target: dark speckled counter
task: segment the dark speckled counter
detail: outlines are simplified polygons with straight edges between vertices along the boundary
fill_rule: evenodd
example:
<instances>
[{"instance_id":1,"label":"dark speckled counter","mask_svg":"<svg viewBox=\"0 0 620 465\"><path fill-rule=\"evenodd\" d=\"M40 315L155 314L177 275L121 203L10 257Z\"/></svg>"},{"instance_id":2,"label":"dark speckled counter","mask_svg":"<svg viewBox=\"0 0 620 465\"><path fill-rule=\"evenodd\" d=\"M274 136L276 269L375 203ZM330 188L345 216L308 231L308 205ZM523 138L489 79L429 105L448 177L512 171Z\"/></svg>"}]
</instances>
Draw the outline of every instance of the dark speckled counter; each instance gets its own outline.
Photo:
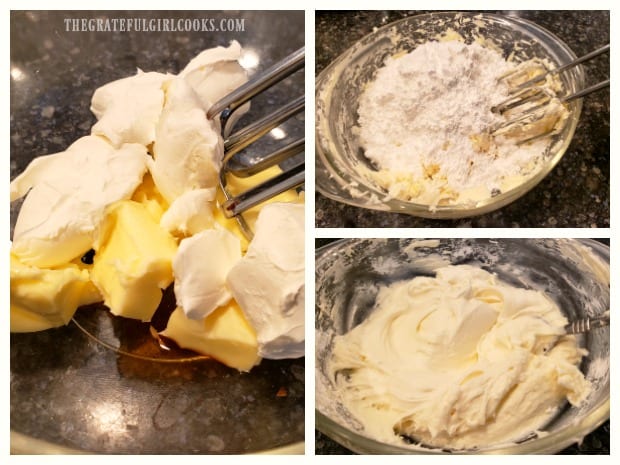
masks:
<instances>
[{"instance_id":1,"label":"dark speckled counter","mask_svg":"<svg viewBox=\"0 0 620 465\"><path fill-rule=\"evenodd\" d=\"M374 211L346 205L329 199L316 192L316 227L588 227L609 228L609 89L585 97L582 115L573 141L559 164L540 184L519 200L497 211L477 217L457 220L429 220L406 215ZM358 40L379 27L407 16L425 12L370 11L366 12L316 12L316 71L317 75L332 61ZM541 25L561 38L579 57L609 42L609 11L572 11L560 12L530 11L499 11L500 14L517 15ZM596 83L609 77L609 55L604 55L586 64L588 83Z\"/></svg>"}]
</instances>

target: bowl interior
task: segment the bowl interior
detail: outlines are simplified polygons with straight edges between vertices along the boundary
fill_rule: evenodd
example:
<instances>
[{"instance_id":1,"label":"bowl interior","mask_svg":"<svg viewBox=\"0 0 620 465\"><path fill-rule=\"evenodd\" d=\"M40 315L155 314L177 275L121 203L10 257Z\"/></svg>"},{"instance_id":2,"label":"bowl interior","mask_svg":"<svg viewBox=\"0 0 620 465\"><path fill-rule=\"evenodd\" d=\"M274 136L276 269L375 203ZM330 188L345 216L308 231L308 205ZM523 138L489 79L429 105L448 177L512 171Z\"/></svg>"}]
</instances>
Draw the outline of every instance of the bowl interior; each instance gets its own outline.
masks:
<instances>
[{"instance_id":1,"label":"bowl interior","mask_svg":"<svg viewBox=\"0 0 620 465\"><path fill-rule=\"evenodd\" d=\"M357 135L358 117L357 111L359 99L367 83L372 80L387 58L401 52L410 52L420 45L432 40L438 40L447 33L455 30L467 44L484 37L485 45L497 49L506 58L519 63L535 57L546 59L559 66L575 58L574 53L559 39L545 30L526 20L487 14L447 13L432 13L407 18L385 26L363 38L343 54L321 73L317 80L316 101L316 186L319 191L330 198L354 205L373 209L398 211L431 218L456 218L484 213L498 208L516 199L538 183L555 165L568 147L576 126L581 108L580 101L570 104L570 118L563 131L553 138L544 168L530 178L522 185L475 204L441 205L434 211L429 211L429 206L395 199L385 199L387 193L358 171L360 167L377 170L366 157ZM583 87L583 70L578 67L560 76L565 92L573 92Z\"/></svg>"},{"instance_id":2,"label":"bowl interior","mask_svg":"<svg viewBox=\"0 0 620 465\"><path fill-rule=\"evenodd\" d=\"M550 296L569 319L602 314L609 309L609 248L595 241L584 240L508 239L443 239L436 244L407 239L362 239L342 241L329 245L317 251L316 276L316 387L317 427L347 447L365 453L418 452L414 449L383 444L366 438L362 426L349 413L334 393L327 369L334 337L347 332L367 318L372 313L379 288L394 282L419 276L432 276L437 267L452 264L472 264L494 273L503 281L513 286L539 290ZM558 451L595 429L609 414L609 327L579 336L579 343L589 351L580 368L594 387L591 394L579 409L568 405L546 428L547 436L528 440L520 444L506 448L489 448L488 451L520 453L537 451L552 452Z\"/></svg>"}]
</instances>

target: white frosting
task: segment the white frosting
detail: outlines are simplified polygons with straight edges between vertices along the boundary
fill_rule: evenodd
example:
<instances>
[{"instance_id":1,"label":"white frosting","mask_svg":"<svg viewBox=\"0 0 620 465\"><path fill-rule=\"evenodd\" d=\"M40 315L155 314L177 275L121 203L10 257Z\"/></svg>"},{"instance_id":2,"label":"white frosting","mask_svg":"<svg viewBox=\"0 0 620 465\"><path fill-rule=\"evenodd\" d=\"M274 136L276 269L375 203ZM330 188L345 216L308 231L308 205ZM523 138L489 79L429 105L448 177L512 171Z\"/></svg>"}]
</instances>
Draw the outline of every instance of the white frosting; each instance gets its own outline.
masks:
<instances>
[{"instance_id":1,"label":"white frosting","mask_svg":"<svg viewBox=\"0 0 620 465\"><path fill-rule=\"evenodd\" d=\"M160 222L161 227L174 234L179 234L189 236L196 234L201 231L213 228L215 223L213 212L216 192L215 188L208 189L197 189L185 193L173 201L169 208L163 215Z\"/></svg>"},{"instance_id":2,"label":"white frosting","mask_svg":"<svg viewBox=\"0 0 620 465\"><path fill-rule=\"evenodd\" d=\"M234 297L256 331L259 347L259 353L263 358L274 359L302 357L304 352L304 208L302 204L272 203L264 206L260 212L255 227L255 235L243 259L237 263L229 273L227 281Z\"/></svg>"},{"instance_id":3,"label":"white frosting","mask_svg":"<svg viewBox=\"0 0 620 465\"><path fill-rule=\"evenodd\" d=\"M577 366L586 351L578 348L574 336L564 336L565 319L553 301L540 292L511 287L500 282L486 271L467 265L438 268L436 278L422 277L396 283L379 291L375 310L365 321L346 334L335 338L329 371L345 406L363 424L367 434L382 441L403 444L398 434L408 436L427 445L460 449L486 446L517 440L544 426L567 398L574 405L581 404L591 389Z\"/></svg>"},{"instance_id":4,"label":"white frosting","mask_svg":"<svg viewBox=\"0 0 620 465\"><path fill-rule=\"evenodd\" d=\"M75 142L64 152L36 158L11 184L11 201L28 193L16 222L12 250L23 263L43 267L62 265L88 251L92 246L97 228L101 221L105 208L115 201L129 198L140 183L146 170L147 153L145 147L137 144L124 144L117 150L103 138L96 136L85 136Z\"/></svg>"},{"instance_id":5,"label":"white frosting","mask_svg":"<svg viewBox=\"0 0 620 465\"><path fill-rule=\"evenodd\" d=\"M177 254L173 261L173 271L175 278L174 290L177 303L183 310L188 318L195 319L203 319L218 307L227 304L231 298L231 293L226 283L226 277L229 271L241 258L241 246L240 241L235 235L224 229L213 229L204 231L181 241Z\"/></svg>"},{"instance_id":6,"label":"white frosting","mask_svg":"<svg viewBox=\"0 0 620 465\"><path fill-rule=\"evenodd\" d=\"M223 155L223 141L219 131L219 123L207 120L206 109L190 86L180 77L167 82L166 90L166 102L156 128L156 139L153 149L154 159L148 165L158 190L169 203L188 191L195 189L217 187L219 180L218 175Z\"/></svg>"},{"instance_id":7,"label":"white frosting","mask_svg":"<svg viewBox=\"0 0 620 465\"><path fill-rule=\"evenodd\" d=\"M91 102L91 110L99 120L91 129L92 135L101 135L109 139L112 144L116 147L128 142L141 144L147 146L155 140L155 128L164 104L164 92L162 88L163 83L173 77L170 75L154 72L144 73L139 69L136 75L111 82L97 89L93 95Z\"/></svg>"}]
</instances>

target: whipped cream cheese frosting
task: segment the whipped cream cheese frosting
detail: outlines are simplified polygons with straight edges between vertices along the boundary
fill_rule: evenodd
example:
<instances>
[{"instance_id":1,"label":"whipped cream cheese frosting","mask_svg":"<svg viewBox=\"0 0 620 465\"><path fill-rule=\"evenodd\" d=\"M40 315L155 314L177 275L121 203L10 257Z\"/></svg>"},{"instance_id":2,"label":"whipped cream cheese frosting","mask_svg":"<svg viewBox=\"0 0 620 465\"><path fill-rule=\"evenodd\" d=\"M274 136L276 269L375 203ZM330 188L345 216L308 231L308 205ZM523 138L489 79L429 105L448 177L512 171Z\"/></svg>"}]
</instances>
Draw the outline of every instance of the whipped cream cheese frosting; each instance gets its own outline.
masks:
<instances>
[{"instance_id":1,"label":"whipped cream cheese frosting","mask_svg":"<svg viewBox=\"0 0 620 465\"><path fill-rule=\"evenodd\" d=\"M577 367L586 351L578 347L574 336L565 335L564 326L567 322L554 302L541 292L512 287L499 281L490 273L469 265L440 267L435 277L418 277L410 281L402 281L380 289L374 311L366 320L347 333L335 338L329 372L342 403L364 426L365 434L381 441L400 444L411 441L429 446L469 449L516 441L543 427L566 401L578 406L587 396L591 387Z\"/></svg>"}]
</instances>

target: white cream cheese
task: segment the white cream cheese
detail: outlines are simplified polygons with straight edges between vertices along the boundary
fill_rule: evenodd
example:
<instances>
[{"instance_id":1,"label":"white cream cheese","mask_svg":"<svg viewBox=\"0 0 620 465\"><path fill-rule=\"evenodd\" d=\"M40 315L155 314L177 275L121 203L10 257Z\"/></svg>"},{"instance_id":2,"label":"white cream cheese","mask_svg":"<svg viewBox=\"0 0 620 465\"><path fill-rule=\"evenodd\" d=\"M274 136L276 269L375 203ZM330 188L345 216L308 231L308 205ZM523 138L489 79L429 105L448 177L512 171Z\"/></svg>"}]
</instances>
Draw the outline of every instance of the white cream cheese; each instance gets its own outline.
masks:
<instances>
[{"instance_id":1,"label":"white cream cheese","mask_svg":"<svg viewBox=\"0 0 620 465\"><path fill-rule=\"evenodd\" d=\"M160 222L160 226L173 234L185 236L191 236L204 230L213 228L215 223L213 211L215 207L214 203L216 195L215 187L208 189L198 189L186 192L179 197L171 204L169 208L163 215Z\"/></svg>"},{"instance_id":2,"label":"white cream cheese","mask_svg":"<svg viewBox=\"0 0 620 465\"><path fill-rule=\"evenodd\" d=\"M205 106L209 106L239 87L247 81L247 74L238 61L241 57L242 51L240 44L236 41L232 41L228 47L217 47L205 50L189 62L187 66L179 73L179 77L185 79L199 96Z\"/></svg>"},{"instance_id":3,"label":"white cream cheese","mask_svg":"<svg viewBox=\"0 0 620 465\"><path fill-rule=\"evenodd\" d=\"M153 149L153 161L149 166L157 187L167 201L171 203L178 197L191 190L217 187L219 180L218 175L224 153L219 119L207 120L206 113L211 105L247 81L247 74L237 61L241 54L241 46L234 40L228 48L218 47L206 50L193 59L178 76L164 84L165 102L155 129L155 143ZM241 116L243 108L235 112L236 117Z\"/></svg>"},{"instance_id":4,"label":"white cream cheese","mask_svg":"<svg viewBox=\"0 0 620 465\"><path fill-rule=\"evenodd\" d=\"M39 157L33 160L24 172L11 182L11 200L15 200L27 194L16 222L14 233L12 251L24 264L46 267L56 266L65 264L89 250L92 246L96 232L106 207L117 200L128 199L141 182L146 169L147 154L145 147L137 144L124 144L117 150L103 138L96 136L85 136L73 143L65 152Z\"/></svg>"},{"instance_id":5,"label":"white cream cheese","mask_svg":"<svg viewBox=\"0 0 620 465\"><path fill-rule=\"evenodd\" d=\"M91 134L105 136L116 148L125 143L137 143L148 147L155 139L155 128L164 104L164 92L162 88L164 82L172 78L172 75L153 72L144 73L140 69L136 75L111 82L97 89L93 95L91 102L91 110L98 120L91 130Z\"/></svg>"},{"instance_id":6,"label":"white cream cheese","mask_svg":"<svg viewBox=\"0 0 620 465\"><path fill-rule=\"evenodd\" d=\"M484 270L467 265L438 268L436 277L422 277L396 283L379 291L375 310L367 319L349 332L335 338L329 371L344 405L363 424L367 434L381 441L403 444L400 436L406 436L427 445L459 449L478 448L517 440L544 426L566 399L574 405L581 404L591 389L578 367L585 350L579 348L574 337L564 334L565 319L554 302L540 292L512 287L502 283Z\"/></svg>"},{"instance_id":7,"label":"white cream cheese","mask_svg":"<svg viewBox=\"0 0 620 465\"><path fill-rule=\"evenodd\" d=\"M255 235L245 256L233 267L228 275L227 281L233 296L256 331L259 347L259 353L263 358L274 359L302 357L304 353L304 204L272 203L264 206L260 212L255 227Z\"/></svg>"},{"instance_id":8,"label":"white cream cheese","mask_svg":"<svg viewBox=\"0 0 620 465\"><path fill-rule=\"evenodd\" d=\"M197 320L205 318L217 308L228 303L232 296L226 282L226 278L230 269L241 259L241 245L239 239L224 228L203 231L181 241L177 254L173 261L173 271L175 278L174 290L177 303L183 310L188 318Z\"/></svg>"},{"instance_id":9,"label":"white cream cheese","mask_svg":"<svg viewBox=\"0 0 620 465\"><path fill-rule=\"evenodd\" d=\"M92 134L106 137L115 147L131 141L148 147L155 141L154 160L149 166L156 185L169 204L188 190L215 187L223 153L223 142L220 135L219 120L208 121L205 114L212 104L247 81L247 74L237 61L241 55L241 48L238 42L232 41L229 47L216 47L204 51L192 60L178 76L153 72L144 73L140 69L135 76L117 80L98 88L92 98L91 109L99 121L92 127ZM234 113L235 118L242 116L243 108Z\"/></svg>"}]
</instances>

